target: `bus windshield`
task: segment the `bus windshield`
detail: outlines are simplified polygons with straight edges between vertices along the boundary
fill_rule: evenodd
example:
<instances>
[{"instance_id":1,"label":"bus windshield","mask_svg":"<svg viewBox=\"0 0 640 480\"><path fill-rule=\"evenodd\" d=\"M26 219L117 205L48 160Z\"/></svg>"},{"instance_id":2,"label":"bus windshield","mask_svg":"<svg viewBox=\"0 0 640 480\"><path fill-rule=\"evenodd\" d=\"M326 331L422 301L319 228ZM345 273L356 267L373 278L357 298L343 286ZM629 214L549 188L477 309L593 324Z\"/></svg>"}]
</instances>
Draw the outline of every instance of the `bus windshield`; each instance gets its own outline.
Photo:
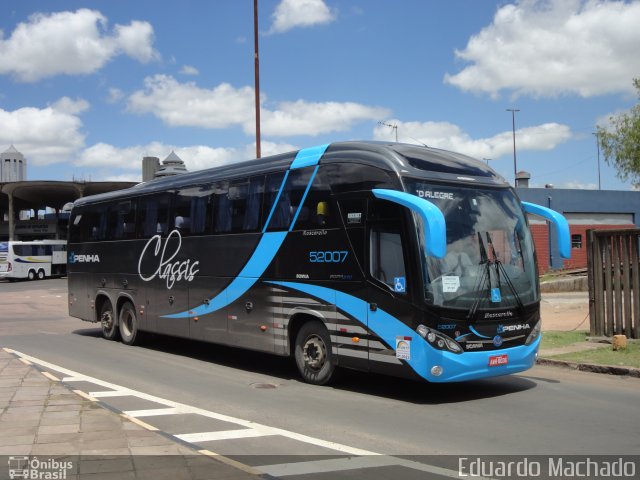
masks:
<instances>
[{"instance_id":1,"label":"bus windshield","mask_svg":"<svg viewBox=\"0 0 640 480\"><path fill-rule=\"evenodd\" d=\"M503 309L519 307L538 300L533 244L520 204L511 190L441 185L410 179L406 184L409 192L427 200L438 206L444 214L446 225L447 246L445 258L440 259L422 255L425 297L427 303L437 306L470 310L470 314L480 309ZM424 227L416 214L417 231L422 247L424 244Z\"/></svg>"}]
</instances>

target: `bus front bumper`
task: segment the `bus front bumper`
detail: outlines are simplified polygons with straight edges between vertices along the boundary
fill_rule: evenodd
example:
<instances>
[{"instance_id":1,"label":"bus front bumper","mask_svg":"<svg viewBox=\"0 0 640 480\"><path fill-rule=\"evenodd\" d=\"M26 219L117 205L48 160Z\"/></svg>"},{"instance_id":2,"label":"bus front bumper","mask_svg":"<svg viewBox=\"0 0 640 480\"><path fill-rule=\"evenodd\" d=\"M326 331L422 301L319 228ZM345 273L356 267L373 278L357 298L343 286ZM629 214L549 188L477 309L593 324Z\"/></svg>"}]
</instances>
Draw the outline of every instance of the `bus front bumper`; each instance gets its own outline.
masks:
<instances>
[{"instance_id":1,"label":"bus front bumper","mask_svg":"<svg viewBox=\"0 0 640 480\"><path fill-rule=\"evenodd\" d=\"M497 376L507 375L524 371L532 368L535 363L541 336L529 345L525 345L497 350L476 352L465 352L461 354L455 354L445 351L436 350L429 346L425 346L431 351L426 354L428 368L418 373L431 383L466 381ZM437 365L441 369L434 369Z\"/></svg>"}]
</instances>

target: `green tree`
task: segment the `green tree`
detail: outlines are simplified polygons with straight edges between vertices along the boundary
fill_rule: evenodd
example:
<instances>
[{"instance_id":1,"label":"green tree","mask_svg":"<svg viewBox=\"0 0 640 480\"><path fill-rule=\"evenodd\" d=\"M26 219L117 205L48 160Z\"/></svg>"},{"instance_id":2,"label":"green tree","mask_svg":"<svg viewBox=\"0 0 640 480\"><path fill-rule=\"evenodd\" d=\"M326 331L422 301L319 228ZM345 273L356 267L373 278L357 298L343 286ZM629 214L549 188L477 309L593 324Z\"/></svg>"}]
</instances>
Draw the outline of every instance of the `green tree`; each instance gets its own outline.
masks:
<instances>
[{"instance_id":1,"label":"green tree","mask_svg":"<svg viewBox=\"0 0 640 480\"><path fill-rule=\"evenodd\" d=\"M637 104L625 113L610 117L610 125L606 127L597 126L597 136L604 159L607 163L616 167L617 171L617 176L623 180L630 180L635 184L640 184L640 104ZM640 78L634 78L633 83L640 100Z\"/></svg>"}]
</instances>

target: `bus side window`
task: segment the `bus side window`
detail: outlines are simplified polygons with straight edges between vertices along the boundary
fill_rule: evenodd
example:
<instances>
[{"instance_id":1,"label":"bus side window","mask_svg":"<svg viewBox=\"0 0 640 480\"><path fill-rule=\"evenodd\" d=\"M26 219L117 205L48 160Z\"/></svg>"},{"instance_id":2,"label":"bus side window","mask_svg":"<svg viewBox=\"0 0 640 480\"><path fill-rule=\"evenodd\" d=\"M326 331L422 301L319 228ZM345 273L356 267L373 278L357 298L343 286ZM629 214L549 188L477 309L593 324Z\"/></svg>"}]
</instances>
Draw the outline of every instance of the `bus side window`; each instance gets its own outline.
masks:
<instances>
[{"instance_id":1,"label":"bus side window","mask_svg":"<svg viewBox=\"0 0 640 480\"><path fill-rule=\"evenodd\" d=\"M402 241L400 230L392 227L375 225L370 228L369 234L370 246L370 272L371 276L388 286L392 290L398 293L406 293L406 277Z\"/></svg>"},{"instance_id":2,"label":"bus side window","mask_svg":"<svg viewBox=\"0 0 640 480\"><path fill-rule=\"evenodd\" d=\"M244 218L242 229L245 232L255 232L261 227L261 208L264 195L265 184L265 180L263 176L257 176L249 179L248 193L246 202Z\"/></svg>"},{"instance_id":3,"label":"bus side window","mask_svg":"<svg viewBox=\"0 0 640 480\"><path fill-rule=\"evenodd\" d=\"M128 201L120 202L109 207L108 212L108 216L106 238L119 240L124 239L130 239L134 237L135 229L135 204L129 200Z\"/></svg>"},{"instance_id":4,"label":"bus side window","mask_svg":"<svg viewBox=\"0 0 640 480\"><path fill-rule=\"evenodd\" d=\"M230 231L234 233L241 232L244 221L247 208L247 202L249 186L248 180L244 179L234 181L229 185L228 198L230 204L231 220L231 226Z\"/></svg>"},{"instance_id":5,"label":"bus side window","mask_svg":"<svg viewBox=\"0 0 640 480\"><path fill-rule=\"evenodd\" d=\"M376 200L369 200L367 216L369 244L369 272L372 277L385 284L393 291L397 293L406 293L407 286L401 229L401 221L404 216L403 208L391 202Z\"/></svg>"},{"instance_id":6,"label":"bus side window","mask_svg":"<svg viewBox=\"0 0 640 480\"><path fill-rule=\"evenodd\" d=\"M326 228L335 228L338 224L338 212L331 194L331 188L323 169L321 168L316 175L310 188L299 215L296 221L295 230L315 229Z\"/></svg>"},{"instance_id":7,"label":"bus side window","mask_svg":"<svg viewBox=\"0 0 640 480\"><path fill-rule=\"evenodd\" d=\"M289 228L301 204L312 173L315 167L308 167L290 171L281 193L267 229L268 231L279 230L285 230ZM298 214L298 220L303 221L307 221L309 217L309 212L308 208L302 208Z\"/></svg>"},{"instance_id":8,"label":"bus side window","mask_svg":"<svg viewBox=\"0 0 640 480\"><path fill-rule=\"evenodd\" d=\"M150 238L156 234L167 235L168 229L169 197L163 194L144 197L140 199L137 219L136 221L137 227L137 238Z\"/></svg>"},{"instance_id":9,"label":"bus side window","mask_svg":"<svg viewBox=\"0 0 640 480\"><path fill-rule=\"evenodd\" d=\"M214 185L214 233L226 233L230 232L232 227L231 210L232 206L228 196L229 190L229 186L228 182L220 182Z\"/></svg>"},{"instance_id":10,"label":"bus side window","mask_svg":"<svg viewBox=\"0 0 640 480\"><path fill-rule=\"evenodd\" d=\"M264 199L264 208L265 214L264 223L269 222L269 227L273 227L275 225L283 224L287 223L283 217L287 214L289 208L286 208L286 212L277 213L273 208L274 203L281 188L285 173L283 172L268 174L266 180ZM273 213L269 219L269 216L272 211L273 209Z\"/></svg>"}]
</instances>

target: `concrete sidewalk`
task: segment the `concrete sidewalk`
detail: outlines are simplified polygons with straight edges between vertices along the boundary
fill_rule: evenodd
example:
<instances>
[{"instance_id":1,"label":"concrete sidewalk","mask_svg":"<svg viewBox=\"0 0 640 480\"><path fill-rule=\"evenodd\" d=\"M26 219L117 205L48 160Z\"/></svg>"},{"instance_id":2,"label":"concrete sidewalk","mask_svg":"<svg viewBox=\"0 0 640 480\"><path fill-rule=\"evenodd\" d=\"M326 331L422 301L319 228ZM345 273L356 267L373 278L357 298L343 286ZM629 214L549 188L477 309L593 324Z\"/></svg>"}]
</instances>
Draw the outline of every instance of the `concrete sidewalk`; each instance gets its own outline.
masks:
<instances>
[{"instance_id":1,"label":"concrete sidewalk","mask_svg":"<svg viewBox=\"0 0 640 480\"><path fill-rule=\"evenodd\" d=\"M76 393L49 374L39 371L35 366L0 348L0 461L0 479L10 478L9 466L20 457L38 458L32 465L42 472L60 472L60 466L65 467L64 478L101 479L215 479L226 480L255 479L256 477L224 462L224 457L203 455L185 445L181 445L157 432L147 430L141 421L139 425L117 412L111 411Z\"/></svg>"}]
</instances>

